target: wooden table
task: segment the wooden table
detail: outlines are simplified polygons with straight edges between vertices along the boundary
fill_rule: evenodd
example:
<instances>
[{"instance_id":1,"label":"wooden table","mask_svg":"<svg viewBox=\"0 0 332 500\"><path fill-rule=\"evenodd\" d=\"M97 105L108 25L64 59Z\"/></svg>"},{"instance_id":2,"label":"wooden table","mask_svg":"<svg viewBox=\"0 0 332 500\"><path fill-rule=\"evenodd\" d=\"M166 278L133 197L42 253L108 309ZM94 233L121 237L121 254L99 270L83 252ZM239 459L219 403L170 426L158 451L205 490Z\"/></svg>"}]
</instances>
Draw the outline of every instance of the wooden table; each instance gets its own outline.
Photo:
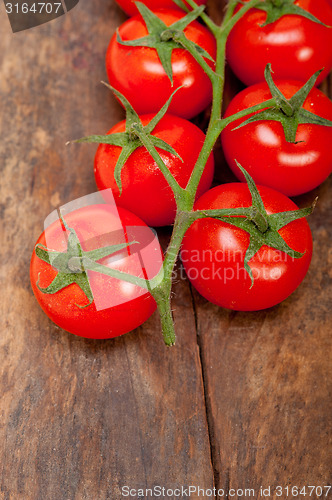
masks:
<instances>
[{"instance_id":1,"label":"wooden table","mask_svg":"<svg viewBox=\"0 0 332 500\"><path fill-rule=\"evenodd\" d=\"M300 288L281 305L260 313L235 313L211 305L190 288L187 281L181 279L175 286L174 311L178 340L175 348L165 349L161 336L158 315L154 314L143 327L123 337L108 341L91 341L68 334L51 323L39 307L30 288L29 263L34 244L43 228L44 218L56 207L96 190L93 175L94 145L65 145L66 141L93 133L104 133L122 117L122 111L108 90L98 82L105 80L104 55L110 36L125 17L112 0L81 0L80 4L65 16L37 28L12 34L2 3L0 8L1 186L1 283L0 451L1 477L0 498L4 500L119 500L124 485L136 489L158 486L173 489L166 498L178 498L176 487L189 486L221 489L219 498L278 498L276 486L326 486L331 480L331 332L331 262L332 185L329 179L318 189L297 199L300 206L308 205L317 194L319 202L310 222L314 238L314 257L309 273ZM210 1L209 10L216 20L222 16L222 1ZM215 498L207 492L205 496L192 490L191 498ZM130 498L158 498L156 489L153 496L136 494ZM271 489L271 495L262 496L260 486ZM329 87L326 81L322 88L326 93ZM298 498L319 498L314 494ZM245 489L254 489L255 496ZM285 489L281 498L287 498Z\"/></svg>"}]
</instances>

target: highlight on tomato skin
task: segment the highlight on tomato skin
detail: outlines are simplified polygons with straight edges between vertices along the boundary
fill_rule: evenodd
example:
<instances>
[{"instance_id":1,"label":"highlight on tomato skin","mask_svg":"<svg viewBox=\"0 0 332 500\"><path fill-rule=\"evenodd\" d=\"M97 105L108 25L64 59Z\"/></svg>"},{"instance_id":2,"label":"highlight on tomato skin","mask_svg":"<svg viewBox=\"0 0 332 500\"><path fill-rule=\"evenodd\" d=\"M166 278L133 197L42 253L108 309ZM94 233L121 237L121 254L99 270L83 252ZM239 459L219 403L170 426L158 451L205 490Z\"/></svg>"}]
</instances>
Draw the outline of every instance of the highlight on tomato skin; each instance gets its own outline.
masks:
<instances>
[{"instance_id":1,"label":"highlight on tomato skin","mask_svg":"<svg viewBox=\"0 0 332 500\"><path fill-rule=\"evenodd\" d=\"M131 154L121 171L122 190L121 195L114 178L114 170L121 151L121 147L104 144L100 144L97 149L94 162L94 168L97 187L107 195L110 187L116 203L134 213L150 226L157 227L173 224L176 212L176 203L171 189L157 165L148 152L144 147L140 147ZM181 187L185 189L204 142L205 135L197 126L185 119L172 115L166 114L154 129L152 135L161 139L173 147L181 159L172 154L160 149L156 149L175 179ZM197 198L209 189L212 183L214 171L214 164L213 153L211 152L198 187ZM125 131L125 122L123 121L113 126L109 133L118 133ZM144 126L152 120L153 115L144 115L140 117Z\"/></svg>"},{"instance_id":2,"label":"highlight on tomato skin","mask_svg":"<svg viewBox=\"0 0 332 500\"><path fill-rule=\"evenodd\" d=\"M172 9L179 9L175 3L171 0L143 0L142 3L143 3L152 10L163 8ZM135 0L115 0L118 5L130 16L137 15L139 11L135 5ZM195 0L197 5L205 5L207 2L207 0ZM184 2L188 7L188 4L184 1Z\"/></svg>"},{"instance_id":3,"label":"highlight on tomato skin","mask_svg":"<svg viewBox=\"0 0 332 500\"><path fill-rule=\"evenodd\" d=\"M53 294L44 293L41 289L49 286L59 272L54 266L38 258L34 249L31 260L30 269L31 286L38 302L49 318L58 326L71 333L82 337L98 339L112 338L130 332L146 321L156 309L156 302L148 291L133 284L92 271L87 271L93 300L89 306L89 299L80 286L74 282ZM124 209L106 204L99 204L84 207L67 214L65 220L69 227L75 230L84 251L90 251L110 245L120 245L124 247L111 256L102 258L98 263L142 278L151 278L157 274L162 264L162 252L156 236L146 224L135 215ZM59 219L43 232L35 245L42 245L54 251L66 252L68 241L68 234ZM133 240L137 243L128 245Z\"/></svg>"},{"instance_id":4,"label":"highlight on tomato skin","mask_svg":"<svg viewBox=\"0 0 332 500\"><path fill-rule=\"evenodd\" d=\"M181 48L175 48L172 53L173 84L170 80L165 71L155 48L121 45L117 40L117 33L114 33L110 41L106 54L106 69L110 85L126 97L138 114L157 113L161 108L176 88L182 87L174 97L169 109L169 113L188 119L192 118L204 110L210 105L212 98L212 86L210 80L204 71L189 52ZM211 32L197 21L192 21L184 30L186 37L201 47L215 60L216 52L216 41ZM135 40L148 34L146 24L141 16L137 15L124 22L118 29L118 33L123 41ZM163 9L153 12L168 26L183 18L185 13L168 9ZM214 62L207 60L208 64L213 68Z\"/></svg>"},{"instance_id":5,"label":"highlight on tomato skin","mask_svg":"<svg viewBox=\"0 0 332 500\"><path fill-rule=\"evenodd\" d=\"M305 218L291 222L278 231L292 249L303 253L302 258L294 258L278 250L264 246L248 261L255 280L252 285L250 277L244 267L244 257L249 245L249 234L243 230L219 220L209 218L198 220L191 225L184 237L181 253L182 262L189 280L199 293L209 301L221 307L238 311L254 311L272 307L286 299L302 282L308 270L312 255L312 237L310 228ZM199 210L244 207L251 207L251 198L247 184L242 183L232 183L218 186L205 193L196 203L194 208ZM298 209L296 205L283 194L264 186L257 186L268 214Z\"/></svg>"},{"instance_id":6,"label":"highlight on tomato skin","mask_svg":"<svg viewBox=\"0 0 332 500\"><path fill-rule=\"evenodd\" d=\"M226 127L221 134L221 142L226 161L239 180L245 180L236 163L235 158L240 164L245 165L248 172L257 183L273 188L288 196L297 196L313 189L320 185L332 173L332 127L305 123L298 126L296 137L296 143L287 142L281 123L270 120L257 121L235 129L252 115L248 115L244 118L237 120ZM228 116L265 101L271 98L271 93L266 82L262 82L248 87L237 94L228 105L224 117ZM304 109L316 115L331 121L332 117L332 101L318 89L314 87L309 93L303 105ZM288 100L303 86L303 82L287 80L276 80L275 84Z\"/></svg>"}]
</instances>

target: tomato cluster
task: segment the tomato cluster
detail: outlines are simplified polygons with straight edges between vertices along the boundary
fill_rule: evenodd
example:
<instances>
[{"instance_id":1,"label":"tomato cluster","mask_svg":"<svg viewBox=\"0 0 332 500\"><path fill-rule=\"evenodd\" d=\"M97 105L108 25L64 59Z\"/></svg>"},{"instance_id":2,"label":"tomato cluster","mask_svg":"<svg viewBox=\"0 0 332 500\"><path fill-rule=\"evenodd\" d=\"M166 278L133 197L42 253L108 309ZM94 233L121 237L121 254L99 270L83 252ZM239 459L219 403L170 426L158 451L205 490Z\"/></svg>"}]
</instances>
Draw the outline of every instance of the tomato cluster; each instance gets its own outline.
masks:
<instances>
[{"instance_id":1,"label":"tomato cluster","mask_svg":"<svg viewBox=\"0 0 332 500\"><path fill-rule=\"evenodd\" d=\"M162 273L161 261L148 271L149 264L141 259L144 244L149 246L152 261L161 251L149 226L180 225L179 192L185 197L207 136L190 120L211 105L213 87L209 72L216 68L216 40L210 31L196 20L207 0L187 3L188 15L171 0L146 1L115 0L130 17L111 38L106 54L106 69L110 83L117 97L126 110L127 119L113 126L106 136L91 136L90 142L99 142L94 163L96 184L106 202L76 210L52 223L39 238L31 262L31 279L33 290L42 308L55 323L72 333L86 337L109 338L128 332L143 323L156 308L150 278ZM332 10L326 0L287 0L283 2L284 15L279 15L280 1L266 0L256 7L249 9L233 27L227 39L226 57L234 72L248 87L233 98L224 115L225 122L237 112L241 116L224 127L221 133L222 148L227 162L240 181L211 188L214 170L213 154L208 150L189 214L197 214L182 240L181 259L190 281L206 299L222 307L245 311L272 307L288 297L298 286L306 275L312 255L311 231L302 211L287 197L302 194L318 186L332 172L332 102L313 85L322 81L332 67ZM272 99L275 105L245 114L244 110ZM237 17L248 1L241 2L232 14ZM125 272L133 277L132 281L120 280ZM149 286L140 288L139 282L145 279ZM177 197L169 177L178 188ZM102 274L102 265L111 273ZM271 63L274 82L268 69Z\"/></svg>"}]
</instances>

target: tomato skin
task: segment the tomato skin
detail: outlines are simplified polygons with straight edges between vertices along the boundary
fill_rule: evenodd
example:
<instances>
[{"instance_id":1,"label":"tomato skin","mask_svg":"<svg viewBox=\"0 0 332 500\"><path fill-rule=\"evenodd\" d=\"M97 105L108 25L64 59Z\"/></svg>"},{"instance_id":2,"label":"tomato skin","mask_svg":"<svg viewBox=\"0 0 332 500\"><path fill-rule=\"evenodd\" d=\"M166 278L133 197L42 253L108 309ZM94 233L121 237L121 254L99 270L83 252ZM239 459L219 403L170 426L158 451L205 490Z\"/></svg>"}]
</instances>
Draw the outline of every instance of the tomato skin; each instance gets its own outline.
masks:
<instances>
[{"instance_id":1,"label":"tomato skin","mask_svg":"<svg viewBox=\"0 0 332 500\"><path fill-rule=\"evenodd\" d=\"M171 189L157 165L144 147L140 147L130 156L122 170L122 192L121 197L114 178L114 169L121 151L121 147L100 144L96 152L94 164L96 183L99 190L111 188L116 204L125 208L134 213L150 226L165 226L173 223L176 211L176 203ZM168 168L181 187L185 188L204 142L205 136L199 128L190 122L179 117L166 114L155 128L153 134L171 145L180 156L184 162L164 150L157 149ZM211 153L200 182L197 193L197 198L210 188L213 179L214 167L213 153ZM116 133L125 131L125 124L123 120L112 128L108 133ZM148 124L154 116L153 114L140 117L144 126Z\"/></svg>"},{"instance_id":2,"label":"tomato skin","mask_svg":"<svg viewBox=\"0 0 332 500\"><path fill-rule=\"evenodd\" d=\"M141 288L95 272L88 271L90 283L94 298L92 304L80 309L76 304L83 305L88 304L89 300L77 284L72 284L52 295L41 292L36 285L38 279L40 287L47 287L53 280L57 272L51 265L39 259L34 251L31 259L30 270L30 278L33 291L41 307L50 319L58 326L71 333L82 337L100 339L112 338L128 332L136 328L149 318L156 308L155 302L151 295ZM119 208L118 212L112 207L106 204L89 206L77 210L65 216L66 221L70 227L74 228L81 242L83 250L92 249L102 246L124 242L127 237L121 228L118 216L124 228L146 226L140 219L126 210ZM58 251L65 251L67 247L66 236L58 219L42 233L36 244L41 244ZM126 249L116 254L120 257L116 264L109 264L109 266L139 276L142 272L130 250ZM110 296L117 293L116 298L119 304L108 307ZM107 266L107 257L98 262Z\"/></svg>"},{"instance_id":3,"label":"tomato skin","mask_svg":"<svg viewBox=\"0 0 332 500\"><path fill-rule=\"evenodd\" d=\"M266 12L256 9L251 9L239 21L232 30L227 42L227 59L233 71L247 86L264 80L264 70L267 63L271 63L274 74L276 79L286 79L307 81L314 72L324 68L317 81L317 85L326 77L332 66L332 28L321 25L299 16L293 15L287 15L264 27L260 26L266 21ZM298 0L294 3L311 13L328 26L332 26L332 9L326 0Z\"/></svg>"},{"instance_id":4,"label":"tomato skin","mask_svg":"<svg viewBox=\"0 0 332 500\"><path fill-rule=\"evenodd\" d=\"M287 143L282 126L279 122L271 121L261 121L249 124L237 130L232 130L248 117L236 121L225 128L221 135L222 145L226 160L232 170L240 180L244 180L244 176L237 166L235 160L245 167L256 183L271 187L289 196L294 196L307 192L316 187L325 180L332 171L332 152L331 148L332 134L332 127L309 124L299 124L296 137L297 144ZM271 94L266 83L260 83L247 88L235 96L226 110L225 117L271 98ZM314 87L309 94L303 106L306 110L332 121L332 102L318 89ZM287 99L293 96L302 86L302 82L280 81L275 83Z\"/></svg>"},{"instance_id":5,"label":"tomato skin","mask_svg":"<svg viewBox=\"0 0 332 500\"><path fill-rule=\"evenodd\" d=\"M154 10L162 8L175 9L180 9L172 0L144 0L143 2L150 10ZM135 5L135 0L115 0L118 5L130 16L137 15L139 11ZM207 4L207 0L198 0L195 2L199 5Z\"/></svg>"},{"instance_id":6,"label":"tomato skin","mask_svg":"<svg viewBox=\"0 0 332 500\"><path fill-rule=\"evenodd\" d=\"M210 104L212 97L212 86L210 80L202 69L189 53L183 49L174 49L172 55L173 79L173 87L162 66L155 48L125 46L118 44L115 33L110 41L106 55L106 68L110 84L127 98L138 114L156 113L160 110L175 89L184 85L173 98L168 112L186 118L191 118L201 112ZM194 20L184 31L187 38L202 46L214 59L216 49L214 36L204 27ZM134 16L122 24L119 28L120 37L124 40L133 40L147 35L146 26L141 16ZM184 13L167 9L154 12L169 26L183 17Z\"/></svg>"},{"instance_id":7,"label":"tomato skin","mask_svg":"<svg viewBox=\"0 0 332 500\"><path fill-rule=\"evenodd\" d=\"M306 275L312 257L312 238L309 226L305 218L290 223L279 231L281 235L292 249L305 253L300 259L293 259L284 253L264 245L249 262L255 279L252 287L250 278L243 265L244 257L249 244L249 234L243 230L217 220L209 218L196 221L188 230L183 241L181 256L185 270L191 282L201 295L211 302L225 308L241 311L259 310L271 307L286 299L298 286ZM245 183L231 183L218 186L205 193L195 204L195 209L215 209L251 206L251 198L248 187ZM263 186L258 188L268 214L297 209L295 204L282 194Z\"/></svg>"}]
</instances>

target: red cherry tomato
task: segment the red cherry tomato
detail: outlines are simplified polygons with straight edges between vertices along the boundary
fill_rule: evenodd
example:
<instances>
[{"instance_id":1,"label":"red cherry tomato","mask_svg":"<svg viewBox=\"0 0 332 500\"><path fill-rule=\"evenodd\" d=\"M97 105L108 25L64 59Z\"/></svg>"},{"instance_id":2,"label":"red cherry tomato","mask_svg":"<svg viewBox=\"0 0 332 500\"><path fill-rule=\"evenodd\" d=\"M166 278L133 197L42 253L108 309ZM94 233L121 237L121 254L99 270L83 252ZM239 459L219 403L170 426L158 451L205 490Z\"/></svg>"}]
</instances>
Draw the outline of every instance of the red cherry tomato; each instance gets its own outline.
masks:
<instances>
[{"instance_id":1,"label":"red cherry tomato","mask_svg":"<svg viewBox=\"0 0 332 500\"><path fill-rule=\"evenodd\" d=\"M246 117L227 126L221 134L223 150L228 164L239 179L244 180L243 176L236 164L235 160L242 164L257 183L271 187L289 196L295 196L306 192L314 188L324 181L332 171L332 127L309 124L300 124L297 130L296 144L286 142L284 131L280 123L273 121L260 121L248 124L237 130L232 130L248 118ZM271 98L271 94L266 83L260 83L247 88L235 96L226 110L225 117ZM327 119L332 120L332 102L319 89L313 88L309 94L303 106L308 111ZM298 82L276 81L276 85L289 100L304 84Z\"/></svg>"},{"instance_id":2,"label":"red cherry tomato","mask_svg":"<svg viewBox=\"0 0 332 500\"><path fill-rule=\"evenodd\" d=\"M239 21L232 30L227 42L227 59L233 71L247 86L264 80L264 70L267 63L271 63L276 79L286 79L307 81L312 74L324 67L324 70L319 77L317 83L318 84L326 77L332 66L332 9L326 0L296 0L295 4L309 12L329 27L326 27L298 15L286 15L273 23L263 27L261 25L266 21L266 12L256 9L251 9Z\"/></svg>"},{"instance_id":3,"label":"red cherry tomato","mask_svg":"<svg viewBox=\"0 0 332 500\"><path fill-rule=\"evenodd\" d=\"M94 301L88 306L89 300L86 295L76 283L72 284L53 294L45 294L36 286L39 279L39 287L46 288L53 280L58 272L54 267L40 259L34 251L31 259L30 274L33 291L41 307L53 322L69 332L82 337L101 339L116 337L134 329L146 321L156 308L155 301L147 291L130 283L106 276L96 272L88 271L90 285ZM151 251L155 259L162 254L159 245L155 242L153 233L138 217L123 209L101 204L84 207L65 216L66 223L76 231L84 251L93 250L100 247L133 241L139 241L142 245L147 238L152 241L155 248ZM144 275L134 244L98 262L112 268L141 277ZM37 242L53 250L65 252L67 248L68 234L58 219L44 231ZM158 265L157 261L149 260L148 265Z\"/></svg>"},{"instance_id":4,"label":"red cherry tomato","mask_svg":"<svg viewBox=\"0 0 332 500\"><path fill-rule=\"evenodd\" d=\"M162 8L173 9L178 9L178 6L171 0L143 0L142 3L144 3L150 10L154 10ZM135 0L115 0L118 5L130 16L136 15L138 13L138 9L135 5ZM199 5L207 4L207 0L198 0L195 2Z\"/></svg>"},{"instance_id":5,"label":"red cherry tomato","mask_svg":"<svg viewBox=\"0 0 332 500\"><path fill-rule=\"evenodd\" d=\"M222 307L244 311L265 309L275 305L287 298L299 285L305 276L309 266L312 254L312 241L311 232L307 221L303 218L288 224L278 231L292 249L305 253L300 259L293 258L280 251L264 245L249 262L255 282L251 288L251 280L244 266L244 257L249 244L249 234L243 230L216 219L209 218L196 221L189 229L184 238L181 255L185 270L193 286L209 301ZM243 183L233 183L218 186L208 191L197 201L195 208L199 210L244 207L251 206L251 196L247 185ZM258 187L259 191L268 214L297 209L296 205L284 195L266 187Z\"/></svg>"},{"instance_id":6,"label":"red cherry tomato","mask_svg":"<svg viewBox=\"0 0 332 500\"><path fill-rule=\"evenodd\" d=\"M155 48L125 46L118 43L114 34L109 44L106 56L106 67L110 84L127 98L138 114L155 113L159 111L174 90L181 86L184 86L175 95L169 108L170 113L186 118L191 118L201 112L210 104L212 96L212 87L209 79L203 70L193 58L188 51L181 49L174 49L172 54L173 86L163 68ZM199 45L215 59L215 39L207 29L195 20L184 31L186 37ZM146 36L148 32L145 24L141 16L133 16L119 27L120 36L124 40L134 40ZM168 10L163 10L154 12L169 26L184 16L181 12Z\"/></svg>"},{"instance_id":7,"label":"red cherry tomato","mask_svg":"<svg viewBox=\"0 0 332 500\"><path fill-rule=\"evenodd\" d=\"M116 204L133 212L150 226L160 226L172 224L176 213L176 205L172 191L157 165L144 147L137 148L126 162L121 172L122 188L121 196L114 178L114 169L121 151L121 147L100 144L97 150L94 164L96 182L99 190L111 188ZM180 156L183 162L175 156L161 149L157 149L168 168L181 187L185 188L189 179L203 144L205 136L199 128L190 122L181 118L166 114L155 128L152 134L170 144ZM211 185L213 177L214 167L213 153L211 154L204 170L198 189L197 197L204 193ZM123 121L114 126L108 133L118 133L125 131L125 122ZM149 124L154 115L146 115L141 117L143 125Z\"/></svg>"}]
</instances>

